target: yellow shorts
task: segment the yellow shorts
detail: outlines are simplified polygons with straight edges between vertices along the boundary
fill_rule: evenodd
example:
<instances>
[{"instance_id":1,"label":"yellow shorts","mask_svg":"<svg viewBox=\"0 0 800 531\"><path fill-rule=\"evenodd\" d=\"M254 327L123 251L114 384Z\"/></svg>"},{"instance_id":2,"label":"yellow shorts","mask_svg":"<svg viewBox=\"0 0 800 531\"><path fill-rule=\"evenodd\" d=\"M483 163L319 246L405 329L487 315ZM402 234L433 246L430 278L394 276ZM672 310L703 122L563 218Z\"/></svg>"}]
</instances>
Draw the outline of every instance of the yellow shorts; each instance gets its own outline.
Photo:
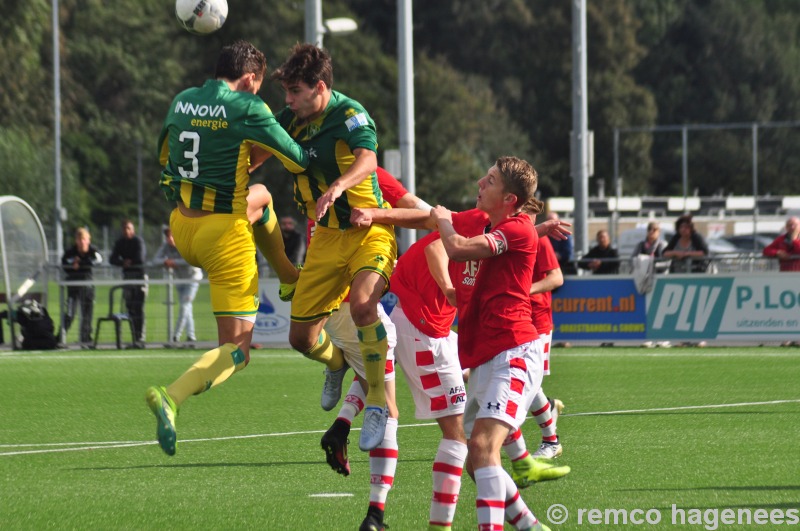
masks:
<instances>
[{"instance_id":1,"label":"yellow shorts","mask_svg":"<svg viewBox=\"0 0 800 531\"><path fill-rule=\"evenodd\" d=\"M386 225L374 224L368 228L360 229L352 228L343 230L317 226L308 249L304 266L301 272L295 294L292 300L291 317L293 321L313 321L329 315L338 308L347 294L353 278L361 271L372 271L381 275L385 281L387 290L397 254L397 248L393 227Z\"/></svg>"},{"instance_id":2,"label":"yellow shorts","mask_svg":"<svg viewBox=\"0 0 800 531\"><path fill-rule=\"evenodd\" d=\"M211 303L214 316L254 316L258 308L258 275L255 257L255 247L252 230L245 214L213 214L201 217L187 217L175 208L170 217L170 225L177 248L183 258L192 265L203 268L207 272L210 285Z\"/></svg>"}]
</instances>

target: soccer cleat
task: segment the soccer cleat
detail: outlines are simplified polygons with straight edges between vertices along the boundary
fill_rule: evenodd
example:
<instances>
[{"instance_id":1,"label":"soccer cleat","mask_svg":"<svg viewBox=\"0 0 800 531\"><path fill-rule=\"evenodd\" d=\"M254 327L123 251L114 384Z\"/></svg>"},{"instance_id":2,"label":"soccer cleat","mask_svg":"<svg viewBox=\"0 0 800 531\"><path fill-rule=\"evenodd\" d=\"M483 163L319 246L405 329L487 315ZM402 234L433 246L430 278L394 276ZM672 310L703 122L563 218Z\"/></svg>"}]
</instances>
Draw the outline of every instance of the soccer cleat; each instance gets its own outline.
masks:
<instances>
[{"instance_id":1,"label":"soccer cleat","mask_svg":"<svg viewBox=\"0 0 800 531\"><path fill-rule=\"evenodd\" d=\"M559 443L561 442L551 443L543 440L540 446L531 456L535 459L553 459L558 457L562 455L563 451L562 445Z\"/></svg>"},{"instance_id":2,"label":"soccer cleat","mask_svg":"<svg viewBox=\"0 0 800 531\"><path fill-rule=\"evenodd\" d=\"M347 450L349 442L348 438L350 427L344 420L337 419L331 427L326 431L321 440L321 446L326 454L326 461L333 470L347 477L350 473L350 469Z\"/></svg>"},{"instance_id":3,"label":"soccer cleat","mask_svg":"<svg viewBox=\"0 0 800 531\"><path fill-rule=\"evenodd\" d=\"M553 422L553 424L557 424L557 420L559 416L565 408L564 404L561 400L557 399L548 398L551 410L551 415Z\"/></svg>"},{"instance_id":4,"label":"soccer cleat","mask_svg":"<svg viewBox=\"0 0 800 531\"><path fill-rule=\"evenodd\" d=\"M341 398L343 381L346 373L350 366L345 362L341 369L334 371L326 368L324 372L325 376L325 381L321 398L321 406L323 410L330 411L337 405Z\"/></svg>"},{"instance_id":5,"label":"soccer cleat","mask_svg":"<svg viewBox=\"0 0 800 531\"><path fill-rule=\"evenodd\" d=\"M175 417L178 409L164 387L149 387L146 392L146 401L149 407L157 419L157 439L160 446L165 453L171 456L176 453L177 441L175 423Z\"/></svg>"},{"instance_id":6,"label":"soccer cleat","mask_svg":"<svg viewBox=\"0 0 800 531\"><path fill-rule=\"evenodd\" d=\"M549 463L536 460L530 455L526 457L512 462L512 479L519 489L523 489L535 483L544 481L555 480L567 475L571 470L569 466L555 466Z\"/></svg>"},{"instance_id":7,"label":"soccer cleat","mask_svg":"<svg viewBox=\"0 0 800 531\"><path fill-rule=\"evenodd\" d=\"M380 445L384 438L386 425L388 417L388 408L384 407L370 406L366 406L364 412L363 423L359 440L359 448L363 451L369 451L374 449Z\"/></svg>"},{"instance_id":8,"label":"soccer cleat","mask_svg":"<svg viewBox=\"0 0 800 531\"><path fill-rule=\"evenodd\" d=\"M298 280L294 282L289 284L281 283L279 285L279 298L283 301L291 301L294 295L297 285ZM302 265L297 266L298 271L302 270Z\"/></svg>"},{"instance_id":9,"label":"soccer cleat","mask_svg":"<svg viewBox=\"0 0 800 531\"><path fill-rule=\"evenodd\" d=\"M542 522L538 522L533 526L531 527L526 529L525 531L551 531L551 529L547 526L541 523Z\"/></svg>"},{"instance_id":10,"label":"soccer cleat","mask_svg":"<svg viewBox=\"0 0 800 531\"><path fill-rule=\"evenodd\" d=\"M451 526L447 526L439 525L429 524L428 529L428 531L451 531L452 527Z\"/></svg>"},{"instance_id":11,"label":"soccer cleat","mask_svg":"<svg viewBox=\"0 0 800 531\"><path fill-rule=\"evenodd\" d=\"M385 531L386 527L382 520L383 512L373 507L370 507L366 516L359 527L359 531Z\"/></svg>"}]
</instances>

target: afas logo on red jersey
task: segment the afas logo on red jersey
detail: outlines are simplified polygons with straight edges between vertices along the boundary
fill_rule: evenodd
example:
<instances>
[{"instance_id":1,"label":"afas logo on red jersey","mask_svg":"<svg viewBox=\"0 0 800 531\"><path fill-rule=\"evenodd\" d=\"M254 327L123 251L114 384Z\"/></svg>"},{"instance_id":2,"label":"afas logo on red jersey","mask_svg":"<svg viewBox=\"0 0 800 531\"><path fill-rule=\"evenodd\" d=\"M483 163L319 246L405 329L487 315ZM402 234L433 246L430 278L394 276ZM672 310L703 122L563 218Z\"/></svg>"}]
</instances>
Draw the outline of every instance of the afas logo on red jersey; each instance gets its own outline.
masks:
<instances>
[{"instance_id":1,"label":"afas logo on red jersey","mask_svg":"<svg viewBox=\"0 0 800 531\"><path fill-rule=\"evenodd\" d=\"M462 280L461 284L464 286L474 286L476 277L480 266L480 261L476 260L471 260L466 262L465 261L461 274Z\"/></svg>"}]
</instances>

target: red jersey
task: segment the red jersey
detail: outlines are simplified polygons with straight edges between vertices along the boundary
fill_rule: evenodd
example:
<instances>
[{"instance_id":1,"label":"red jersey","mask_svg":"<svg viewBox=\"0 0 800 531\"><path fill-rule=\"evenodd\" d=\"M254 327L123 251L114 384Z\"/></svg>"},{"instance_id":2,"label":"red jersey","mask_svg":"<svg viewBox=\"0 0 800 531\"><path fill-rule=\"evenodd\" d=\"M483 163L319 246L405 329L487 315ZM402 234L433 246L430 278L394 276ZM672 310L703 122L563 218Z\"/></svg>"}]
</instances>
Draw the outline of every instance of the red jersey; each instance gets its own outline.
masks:
<instances>
[{"instance_id":1,"label":"red jersey","mask_svg":"<svg viewBox=\"0 0 800 531\"><path fill-rule=\"evenodd\" d=\"M398 298L403 310L410 322L420 331L433 338L440 338L448 336L457 310L451 306L430 272L424 250L431 243L439 239L439 232L432 232L416 242L399 258L391 278L391 290Z\"/></svg>"},{"instance_id":2,"label":"red jersey","mask_svg":"<svg viewBox=\"0 0 800 531\"><path fill-rule=\"evenodd\" d=\"M378 184L384 199L387 202L394 208L396 207L397 203L402 197L408 193L400 181L387 171L381 167L378 167L376 171L378 179Z\"/></svg>"},{"instance_id":3,"label":"red jersey","mask_svg":"<svg viewBox=\"0 0 800 531\"><path fill-rule=\"evenodd\" d=\"M493 256L479 261L471 295L463 298L457 290L459 321L459 357L462 368L475 368L504 351L537 339L539 335L532 321L530 293L539 237L528 215L519 215L503 220L485 236L493 251ZM476 235L458 232L464 236L469 237ZM454 227L456 227L456 215L454 215Z\"/></svg>"},{"instance_id":4,"label":"red jersey","mask_svg":"<svg viewBox=\"0 0 800 531\"><path fill-rule=\"evenodd\" d=\"M532 309L533 323L537 330L541 333L549 333L553 328L551 301L552 299L551 291L530 295ZM539 281L546 277L546 273L560 267L549 237L538 238L538 246L532 281L534 283Z\"/></svg>"}]
</instances>

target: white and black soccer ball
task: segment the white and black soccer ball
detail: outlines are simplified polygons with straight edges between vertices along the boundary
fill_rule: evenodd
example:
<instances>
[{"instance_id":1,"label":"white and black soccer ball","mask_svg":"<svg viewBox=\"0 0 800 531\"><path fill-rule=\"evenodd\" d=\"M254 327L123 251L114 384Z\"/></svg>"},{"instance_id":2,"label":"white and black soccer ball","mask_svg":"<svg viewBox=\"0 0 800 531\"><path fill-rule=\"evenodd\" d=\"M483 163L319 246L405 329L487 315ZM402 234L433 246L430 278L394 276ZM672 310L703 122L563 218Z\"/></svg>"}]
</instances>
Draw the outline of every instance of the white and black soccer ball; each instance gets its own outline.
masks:
<instances>
[{"instance_id":1,"label":"white and black soccer ball","mask_svg":"<svg viewBox=\"0 0 800 531\"><path fill-rule=\"evenodd\" d=\"M221 28L225 21L228 13L228 5L226 0L176 0L175 9L176 16L180 24L188 31L195 34L204 35L209 34Z\"/></svg>"}]
</instances>

